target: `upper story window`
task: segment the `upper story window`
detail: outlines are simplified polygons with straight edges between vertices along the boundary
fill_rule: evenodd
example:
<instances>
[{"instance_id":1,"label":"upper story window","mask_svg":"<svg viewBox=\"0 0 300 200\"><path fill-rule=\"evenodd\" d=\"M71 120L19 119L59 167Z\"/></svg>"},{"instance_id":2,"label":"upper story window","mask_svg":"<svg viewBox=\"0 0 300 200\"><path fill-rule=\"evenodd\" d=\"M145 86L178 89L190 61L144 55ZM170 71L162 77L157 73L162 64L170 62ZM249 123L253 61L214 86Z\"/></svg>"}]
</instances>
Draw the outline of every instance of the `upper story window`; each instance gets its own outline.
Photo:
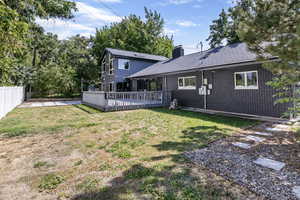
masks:
<instances>
[{"instance_id":1,"label":"upper story window","mask_svg":"<svg viewBox=\"0 0 300 200\"><path fill-rule=\"evenodd\" d=\"M192 77L179 77L178 80L178 89L196 89L196 77L194 76L190 76Z\"/></svg>"},{"instance_id":2,"label":"upper story window","mask_svg":"<svg viewBox=\"0 0 300 200\"><path fill-rule=\"evenodd\" d=\"M114 72L114 60L112 57L109 62L109 73L111 76Z\"/></svg>"},{"instance_id":3,"label":"upper story window","mask_svg":"<svg viewBox=\"0 0 300 200\"><path fill-rule=\"evenodd\" d=\"M130 66L130 61L126 59L118 59L118 69L127 70L129 70Z\"/></svg>"},{"instance_id":4,"label":"upper story window","mask_svg":"<svg viewBox=\"0 0 300 200\"><path fill-rule=\"evenodd\" d=\"M256 71L247 71L245 72L238 72L234 73L235 89L258 89L258 72Z\"/></svg>"},{"instance_id":5,"label":"upper story window","mask_svg":"<svg viewBox=\"0 0 300 200\"><path fill-rule=\"evenodd\" d=\"M101 72L104 73L105 72L106 62L106 58L103 58L101 65Z\"/></svg>"}]
</instances>

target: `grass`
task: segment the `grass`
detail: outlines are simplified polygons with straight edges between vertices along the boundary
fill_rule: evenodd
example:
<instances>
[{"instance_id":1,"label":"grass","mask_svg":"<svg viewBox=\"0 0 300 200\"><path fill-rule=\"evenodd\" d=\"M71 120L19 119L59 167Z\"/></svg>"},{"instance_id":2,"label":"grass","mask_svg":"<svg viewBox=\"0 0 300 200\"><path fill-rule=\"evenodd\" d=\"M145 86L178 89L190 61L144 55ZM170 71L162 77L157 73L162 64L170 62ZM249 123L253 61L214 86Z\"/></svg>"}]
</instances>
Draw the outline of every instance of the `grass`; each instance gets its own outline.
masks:
<instances>
[{"instance_id":1,"label":"grass","mask_svg":"<svg viewBox=\"0 0 300 200\"><path fill-rule=\"evenodd\" d=\"M183 156L183 152L205 147L211 142L231 135L248 126L256 124L257 122L243 119L208 115L184 111L172 111L158 108L154 109L104 113L86 106L74 106L41 108L17 109L10 113L7 117L0 121L0 137L27 139L38 137L41 143L46 136L47 138L46 146L33 147L32 151L37 153L31 157L40 157L43 151L41 148L49 149L47 145L53 144L47 154L48 159L59 160L54 168L35 171L39 176L33 175L30 179L32 189L46 190L55 194L62 193L73 200L106 199L198 199L226 199L243 198L251 192L225 180L206 170L197 168ZM34 164L33 171L48 164L41 161ZM54 175L50 170L56 170ZM49 172L48 176L43 174Z\"/></svg>"},{"instance_id":2,"label":"grass","mask_svg":"<svg viewBox=\"0 0 300 200\"><path fill-rule=\"evenodd\" d=\"M42 177L40 182L39 187L42 190L51 190L56 189L58 185L62 183L64 180L64 178L62 176L54 174L48 174Z\"/></svg>"},{"instance_id":3,"label":"grass","mask_svg":"<svg viewBox=\"0 0 300 200\"><path fill-rule=\"evenodd\" d=\"M300 143L300 127L298 128L296 128L295 133L296 133L296 137L297 141L299 141Z\"/></svg>"}]
</instances>

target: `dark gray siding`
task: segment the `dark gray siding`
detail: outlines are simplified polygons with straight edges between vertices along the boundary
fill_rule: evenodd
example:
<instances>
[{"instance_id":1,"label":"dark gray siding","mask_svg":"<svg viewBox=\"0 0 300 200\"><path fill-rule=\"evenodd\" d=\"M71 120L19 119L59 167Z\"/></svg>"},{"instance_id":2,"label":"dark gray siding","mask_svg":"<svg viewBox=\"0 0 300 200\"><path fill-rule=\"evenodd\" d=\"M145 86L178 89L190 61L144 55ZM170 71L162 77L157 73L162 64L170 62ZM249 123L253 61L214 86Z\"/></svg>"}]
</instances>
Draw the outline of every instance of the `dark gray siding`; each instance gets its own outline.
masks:
<instances>
[{"instance_id":1,"label":"dark gray siding","mask_svg":"<svg viewBox=\"0 0 300 200\"><path fill-rule=\"evenodd\" d=\"M130 66L128 70L118 69L118 60L119 58L124 59L129 59L127 58L126 58L119 57L115 58L116 63L115 64L115 78L116 82L124 82L126 78L127 77L150 66L151 65L152 65L157 61L148 61L144 60L130 59L129 57L130 62Z\"/></svg>"},{"instance_id":2,"label":"dark gray siding","mask_svg":"<svg viewBox=\"0 0 300 200\"><path fill-rule=\"evenodd\" d=\"M109 70L109 63L107 62L104 73L102 73L101 79L102 85L102 89L107 92L109 91L109 84L112 83L114 84L114 91L116 91L116 84L119 82L124 82L127 76L131 75L154 64L156 61L137 59L133 58L121 57L112 56L113 59L114 73L110 75L108 72ZM127 59L130 60L130 66L129 70L126 70L118 69L118 60L119 58L123 59ZM104 55L104 58L108 60L109 58L109 53L108 53Z\"/></svg>"},{"instance_id":3,"label":"dark gray siding","mask_svg":"<svg viewBox=\"0 0 300 200\"><path fill-rule=\"evenodd\" d=\"M250 66L245 66L232 68L220 69L212 71L204 71L204 78L208 78L208 83L213 85L213 89L211 91L211 95L207 95L207 109L230 112L250 114L265 116L280 117L287 109L288 105L284 104L280 104L274 105L275 100L273 96L275 94L275 90L265 84L273 78L272 73L266 70L259 65L254 65ZM184 106L200 108L204 108L204 96L199 95L199 88L201 85L201 72L196 73L172 76L168 76L168 89L174 89L173 93L173 97L178 99L180 105ZM252 71L257 69L258 73L259 90L236 90L234 87L234 72ZM197 76L197 90L178 90L177 82L177 78L183 76L189 76L193 75Z\"/></svg>"},{"instance_id":4,"label":"dark gray siding","mask_svg":"<svg viewBox=\"0 0 300 200\"><path fill-rule=\"evenodd\" d=\"M177 99L180 105L180 106L193 107L199 108L203 108L204 104L203 97L198 94L199 87L201 87L201 81L202 83L201 77L201 73L199 72L195 73L191 73L178 75L168 76L167 79L167 90L172 91L172 97ZM184 77L187 76L196 76L196 89L194 90L178 90L178 77Z\"/></svg>"}]
</instances>

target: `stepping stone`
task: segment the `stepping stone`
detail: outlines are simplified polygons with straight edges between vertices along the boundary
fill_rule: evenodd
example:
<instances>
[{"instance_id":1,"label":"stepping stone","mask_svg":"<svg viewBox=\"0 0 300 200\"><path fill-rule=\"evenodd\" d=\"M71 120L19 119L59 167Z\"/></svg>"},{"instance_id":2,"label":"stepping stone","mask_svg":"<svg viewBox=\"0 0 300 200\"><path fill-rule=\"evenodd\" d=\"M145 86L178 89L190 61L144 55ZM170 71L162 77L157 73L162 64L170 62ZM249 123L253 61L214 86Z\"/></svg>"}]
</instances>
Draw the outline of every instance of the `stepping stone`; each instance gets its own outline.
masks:
<instances>
[{"instance_id":1,"label":"stepping stone","mask_svg":"<svg viewBox=\"0 0 300 200\"><path fill-rule=\"evenodd\" d=\"M276 171L280 171L285 165L286 164L278 161L277 161L266 158L260 157L262 158L259 158L253 162L255 163L264 167L265 167L276 170Z\"/></svg>"},{"instance_id":2,"label":"stepping stone","mask_svg":"<svg viewBox=\"0 0 300 200\"><path fill-rule=\"evenodd\" d=\"M255 141L256 142L262 142L266 139L259 137L250 135L246 137L246 139Z\"/></svg>"},{"instance_id":3,"label":"stepping stone","mask_svg":"<svg viewBox=\"0 0 300 200\"><path fill-rule=\"evenodd\" d=\"M293 187L293 192L298 199L300 199L300 186L297 186Z\"/></svg>"},{"instance_id":4,"label":"stepping stone","mask_svg":"<svg viewBox=\"0 0 300 200\"><path fill-rule=\"evenodd\" d=\"M254 132L253 134L257 135L266 136L272 136L272 133L262 132Z\"/></svg>"},{"instance_id":5,"label":"stepping stone","mask_svg":"<svg viewBox=\"0 0 300 200\"><path fill-rule=\"evenodd\" d=\"M251 147L251 145L246 143L236 142L231 144L237 147L239 147L245 149L250 149Z\"/></svg>"},{"instance_id":6,"label":"stepping stone","mask_svg":"<svg viewBox=\"0 0 300 200\"><path fill-rule=\"evenodd\" d=\"M276 123L275 128L284 129L282 130L290 129L290 126L281 124L277 124Z\"/></svg>"},{"instance_id":7,"label":"stepping stone","mask_svg":"<svg viewBox=\"0 0 300 200\"><path fill-rule=\"evenodd\" d=\"M276 132L280 132L284 131L284 130L277 128L266 128L267 131Z\"/></svg>"}]
</instances>

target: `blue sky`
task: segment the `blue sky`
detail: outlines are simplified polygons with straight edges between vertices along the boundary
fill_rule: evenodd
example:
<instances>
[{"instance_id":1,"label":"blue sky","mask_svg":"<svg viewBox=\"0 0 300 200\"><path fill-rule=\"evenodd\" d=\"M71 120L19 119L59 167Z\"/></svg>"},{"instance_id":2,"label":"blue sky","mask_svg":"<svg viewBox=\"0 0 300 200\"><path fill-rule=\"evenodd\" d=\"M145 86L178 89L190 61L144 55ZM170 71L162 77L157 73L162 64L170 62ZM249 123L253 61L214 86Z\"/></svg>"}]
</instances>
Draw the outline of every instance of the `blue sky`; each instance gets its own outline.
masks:
<instances>
[{"instance_id":1,"label":"blue sky","mask_svg":"<svg viewBox=\"0 0 300 200\"><path fill-rule=\"evenodd\" d=\"M201 40L204 44L204 49L208 48L207 42L205 41L209 34L209 26L213 20L217 18L223 7L225 10L232 5L231 0L84 0L75 0L79 11L75 14L75 18L71 20L52 20L48 21L38 19L37 22L43 26L46 31L58 34L60 39L64 39L77 34L88 36L95 33L95 29L111 23L120 21L123 16L127 16L132 13L144 17L144 7L160 12L165 21L165 33L174 36L174 41L175 45L183 45L187 54L199 51L196 47Z\"/></svg>"}]
</instances>

